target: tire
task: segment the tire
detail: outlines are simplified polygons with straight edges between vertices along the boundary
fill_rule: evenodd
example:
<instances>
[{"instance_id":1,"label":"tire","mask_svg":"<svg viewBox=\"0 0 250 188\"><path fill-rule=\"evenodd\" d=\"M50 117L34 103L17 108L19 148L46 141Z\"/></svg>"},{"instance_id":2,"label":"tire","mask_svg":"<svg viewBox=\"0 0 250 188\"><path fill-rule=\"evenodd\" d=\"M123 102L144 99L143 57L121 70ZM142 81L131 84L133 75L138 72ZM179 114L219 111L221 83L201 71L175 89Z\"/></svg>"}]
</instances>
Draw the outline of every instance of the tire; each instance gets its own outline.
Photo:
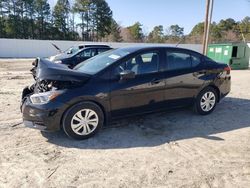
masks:
<instances>
[{"instance_id":1,"label":"tire","mask_svg":"<svg viewBox=\"0 0 250 188\"><path fill-rule=\"evenodd\" d=\"M200 92L196 98L195 105L195 110L198 114L203 115L207 115L214 111L215 108L217 104L218 99L218 95L216 90L215 89L211 87L207 87Z\"/></svg>"},{"instance_id":2,"label":"tire","mask_svg":"<svg viewBox=\"0 0 250 188\"><path fill-rule=\"evenodd\" d=\"M81 140L89 138L93 136L100 130L104 123L104 116L103 112L99 106L94 103L90 102L82 102L82 103L74 105L68 110L66 112L63 117L62 124L63 129L66 134L71 138L78 140Z\"/></svg>"}]
</instances>

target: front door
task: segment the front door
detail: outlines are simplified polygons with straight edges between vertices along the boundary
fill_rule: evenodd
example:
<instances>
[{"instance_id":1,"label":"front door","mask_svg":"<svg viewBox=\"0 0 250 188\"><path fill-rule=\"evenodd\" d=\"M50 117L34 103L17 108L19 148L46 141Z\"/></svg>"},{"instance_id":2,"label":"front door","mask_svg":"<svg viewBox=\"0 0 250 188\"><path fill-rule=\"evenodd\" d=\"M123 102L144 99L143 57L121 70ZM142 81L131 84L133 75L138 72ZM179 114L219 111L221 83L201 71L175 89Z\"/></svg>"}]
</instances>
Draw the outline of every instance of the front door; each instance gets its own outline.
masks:
<instances>
[{"instance_id":1,"label":"front door","mask_svg":"<svg viewBox=\"0 0 250 188\"><path fill-rule=\"evenodd\" d=\"M111 90L110 95L111 113L113 117L121 116L125 116L131 114L141 113L147 111L151 111L155 110L161 106L164 101L164 92L165 84L163 74L159 73L159 66L161 57L159 51L148 51L136 55L128 60L119 64L118 66L114 68L113 74L111 76L110 88ZM135 77L127 80L120 80L119 73L125 70L130 70L135 72Z\"/></svg>"}]
</instances>

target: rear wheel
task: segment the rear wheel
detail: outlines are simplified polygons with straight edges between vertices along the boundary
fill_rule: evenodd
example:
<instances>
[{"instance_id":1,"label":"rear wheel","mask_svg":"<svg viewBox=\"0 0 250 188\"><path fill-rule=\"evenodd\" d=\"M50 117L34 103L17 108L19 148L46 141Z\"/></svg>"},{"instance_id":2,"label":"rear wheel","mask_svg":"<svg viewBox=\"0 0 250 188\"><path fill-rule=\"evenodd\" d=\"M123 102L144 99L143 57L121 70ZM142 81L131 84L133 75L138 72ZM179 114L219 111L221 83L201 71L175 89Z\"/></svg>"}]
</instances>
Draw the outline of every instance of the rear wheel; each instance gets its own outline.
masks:
<instances>
[{"instance_id":1,"label":"rear wheel","mask_svg":"<svg viewBox=\"0 0 250 188\"><path fill-rule=\"evenodd\" d=\"M66 112L63 118L63 122L62 123L64 132L70 137L76 139L80 140L89 138L96 134L100 129L103 125L104 121L104 116L102 111L99 106L93 103L89 102L83 102L72 107Z\"/></svg>"},{"instance_id":2,"label":"rear wheel","mask_svg":"<svg viewBox=\"0 0 250 188\"><path fill-rule=\"evenodd\" d=\"M200 92L196 99L195 108L197 113L202 114L200 115L205 115L209 114L215 109L218 99L218 95L215 89L211 87L208 87L206 88Z\"/></svg>"}]
</instances>

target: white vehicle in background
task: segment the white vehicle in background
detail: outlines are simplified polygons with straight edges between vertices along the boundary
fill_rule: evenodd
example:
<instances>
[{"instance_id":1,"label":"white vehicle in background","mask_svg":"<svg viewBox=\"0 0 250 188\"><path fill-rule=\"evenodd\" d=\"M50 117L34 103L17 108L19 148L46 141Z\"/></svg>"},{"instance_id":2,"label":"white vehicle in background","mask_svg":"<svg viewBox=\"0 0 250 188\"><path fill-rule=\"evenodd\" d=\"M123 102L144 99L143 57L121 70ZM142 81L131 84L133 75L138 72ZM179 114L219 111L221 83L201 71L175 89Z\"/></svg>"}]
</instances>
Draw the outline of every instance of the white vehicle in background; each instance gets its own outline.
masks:
<instances>
[{"instance_id":1,"label":"white vehicle in background","mask_svg":"<svg viewBox=\"0 0 250 188\"><path fill-rule=\"evenodd\" d=\"M55 61L57 61L63 59L68 58L74 54L75 54L80 50L87 48L109 48L111 47L107 45L91 44L81 44L73 46L72 46L66 50L64 51L61 50L58 46L53 43L51 43L59 52L60 53L53 56L51 56L47 59L54 62Z\"/></svg>"}]
</instances>

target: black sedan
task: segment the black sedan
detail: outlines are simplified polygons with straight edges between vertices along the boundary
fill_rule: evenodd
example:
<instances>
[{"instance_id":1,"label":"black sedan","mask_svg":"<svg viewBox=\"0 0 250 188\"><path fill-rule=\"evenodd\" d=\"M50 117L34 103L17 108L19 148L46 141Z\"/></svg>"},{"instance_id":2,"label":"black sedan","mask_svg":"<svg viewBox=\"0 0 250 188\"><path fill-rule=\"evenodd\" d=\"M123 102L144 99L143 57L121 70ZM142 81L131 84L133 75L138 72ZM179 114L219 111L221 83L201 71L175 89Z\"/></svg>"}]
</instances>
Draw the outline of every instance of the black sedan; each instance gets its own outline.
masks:
<instances>
[{"instance_id":1,"label":"black sedan","mask_svg":"<svg viewBox=\"0 0 250 188\"><path fill-rule=\"evenodd\" d=\"M50 62L46 60L38 59L34 64L35 66L34 77L36 81L34 85L27 87L23 90L22 111L24 124L29 127L36 128L46 131L53 131L63 129L66 134L71 137L77 139L85 139L90 137L97 133L103 125L107 125L110 120L117 118L156 111L181 107L193 106L196 112L202 115L206 115L212 112L215 108L217 103L230 92L231 83L230 68L228 65L218 63L196 52L185 49L166 47L128 47L108 51L92 58L76 66L73 70L61 65Z\"/></svg>"},{"instance_id":2,"label":"black sedan","mask_svg":"<svg viewBox=\"0 0 250 188\"><path fill-rule=\"evenodd\" d=\"M55 56L50 57L49 60L54 62L54 63L67 65L69 68L73 68L74 67L78 64L92 57L109 50L112 49L112 48L106 45L85 45L85 46L78 50L70 50L66 52L68 53L62 53Z\"/></svg>"}]
</instances>

